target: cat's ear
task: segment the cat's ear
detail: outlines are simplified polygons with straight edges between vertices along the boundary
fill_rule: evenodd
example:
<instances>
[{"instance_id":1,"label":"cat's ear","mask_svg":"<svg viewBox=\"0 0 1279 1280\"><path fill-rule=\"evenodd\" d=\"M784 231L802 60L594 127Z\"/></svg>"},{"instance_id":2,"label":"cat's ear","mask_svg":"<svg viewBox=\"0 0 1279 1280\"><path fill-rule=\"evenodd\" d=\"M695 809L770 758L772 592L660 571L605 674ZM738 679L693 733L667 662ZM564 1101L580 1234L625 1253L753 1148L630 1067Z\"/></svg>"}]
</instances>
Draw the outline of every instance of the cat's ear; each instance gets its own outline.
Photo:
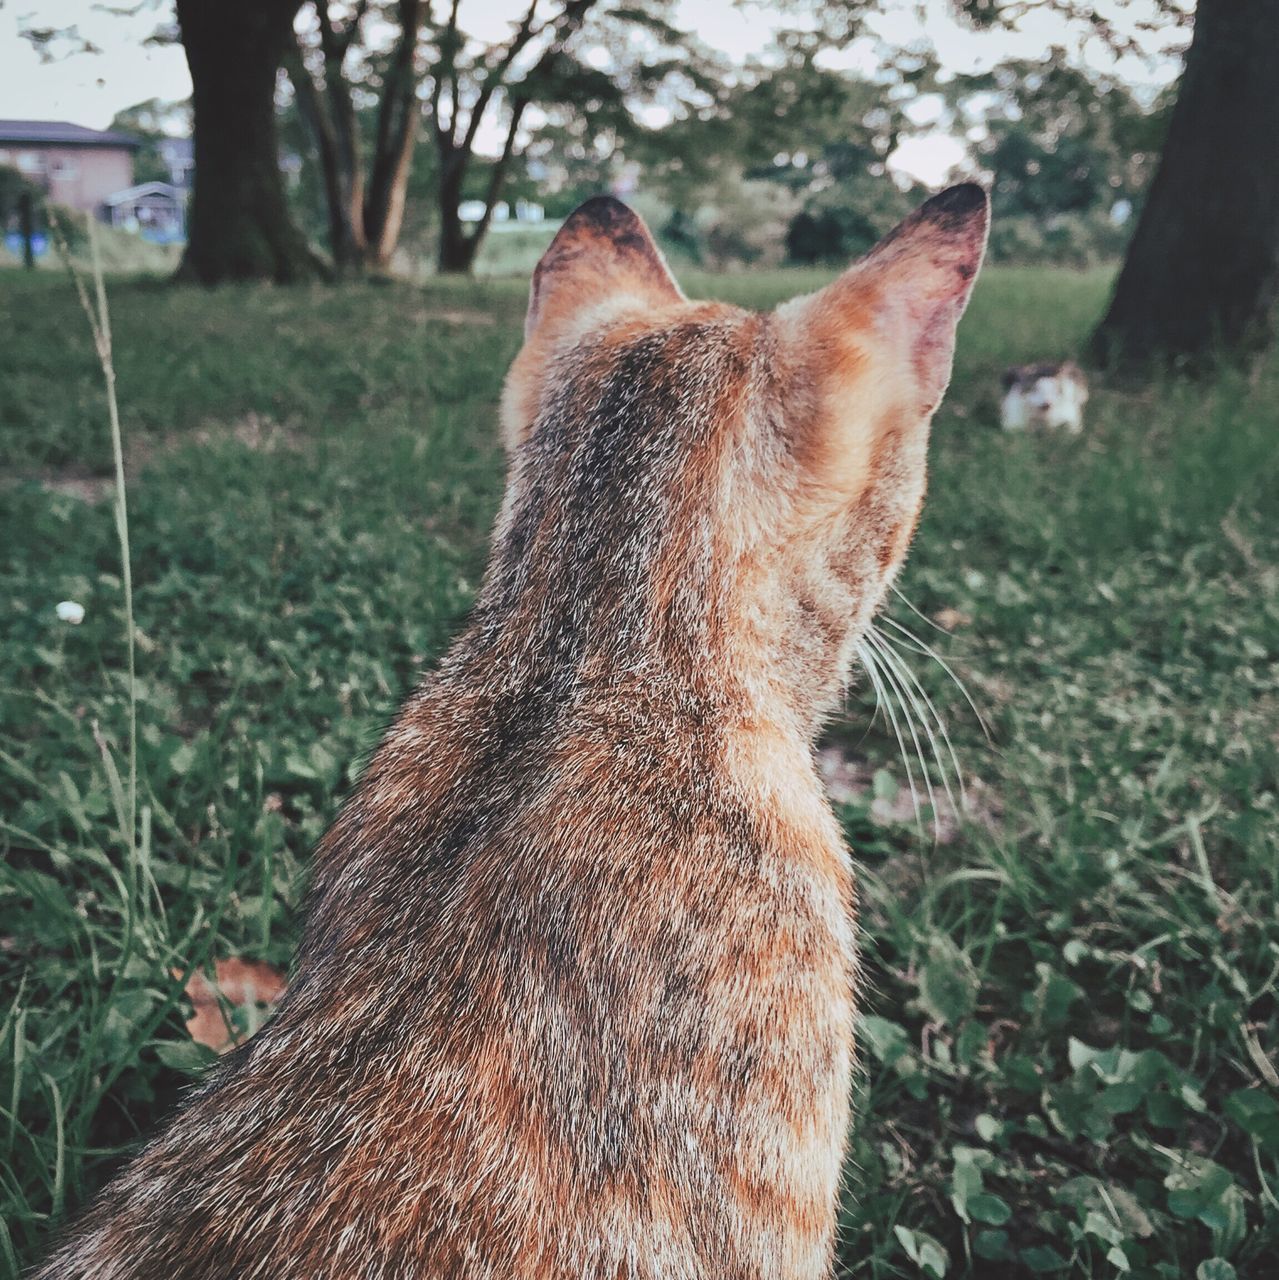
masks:
<instances>
[{"instance_id":1,"label":"cat's ear","mask_svg":"<svg viewBox=\"0 0 1279 1280\"><path fill-rule=\"evenodd\" d=\"M841 377L850 380L862 364L875 365L878 379L890 374L914 387L920 412L930 414L940 401L950 378L957 324L966 306L985 251L989 222L989 202L982 188L969 182L949 189L927 201L830 286L783 309L816 360L827 368L808 368L837 395Z\"/></svg>"},{"instance_id":2,"label":"cat's ear","mask_svg":"<svg viewBox=\"0 0 1279 1280\"><path fill-rule=\"evenodd\" d=\"M620 296L633 296L641 304L658 305L682 301L684 297L642 219L623 203L611 197L594 197L583 204L565 221L534 271L525 326L526 338L551 319L562 317Z\"/></svg>"}]
</instances>

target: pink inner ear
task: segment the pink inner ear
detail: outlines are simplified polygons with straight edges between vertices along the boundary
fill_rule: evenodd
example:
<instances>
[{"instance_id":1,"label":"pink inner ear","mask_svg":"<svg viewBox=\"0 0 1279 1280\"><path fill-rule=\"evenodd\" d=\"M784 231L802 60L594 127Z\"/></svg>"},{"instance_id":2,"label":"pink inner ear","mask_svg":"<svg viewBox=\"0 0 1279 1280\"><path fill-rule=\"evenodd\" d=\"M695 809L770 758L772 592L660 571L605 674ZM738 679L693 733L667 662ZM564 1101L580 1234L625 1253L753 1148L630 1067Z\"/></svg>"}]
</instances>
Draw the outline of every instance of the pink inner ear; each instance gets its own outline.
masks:
<instances>
[{"instance_id":1,"label":"pink inner ear","mask_svg":"<svg viewBox=\"0 0 1279 1280\"><path fill-rule=\"evenodd\" d=\"M873 277L886 299L904 299L912 363L923 397L931 410L940 400L950 379L957 325L968 303L985 250L988 228L988 201L982 188L966 183L934 197L896 228L865 260L861 268Z\"/></svg>"},{"instance_id":2,"label":"pink inner ear","mask_svg":"<svg viewBox=\"0 0 1279 1280\"><path fill-rule=\"evenodd\" d=\"M684 297L642 219L628 207L612 197L595 197L581 205L565 222L535 269L525 327L526 338L551 312L570 312L579 306L598 303L617 291L641 292L659 303L679 301Z\"/></svg>"},{"instance_id":3,"label":"pink inner ear","mask_svg":"<svg viewBox=\"0 0 1279 1280\"><path fill-rule=\"evenodd\" d=\"M980 188L969 184L929 201L897 227L874 250L821 292L786 308L798 340L807 343L813 374L831 386L845 382L867 348L859 335L874 330L874 359L885 359L914 384L910 391L920 412L929 413L937 406L950 378L956 327L966 305L984 253L988 222L986 196Z\"/></svg>"},{"instance_id":4,"label":"pink inner ear","mask_svg":"<svg viewBox=\"0 0 1279 1280\"><path fill-rule=\"evenodd\" d=\"M967 292L956 291L953 296L936 307L918 332L913 352L914 371L929 411L935 409L943 396L950 379L956 341L957 325L967 301Z\"/></svg>"}]
</instances>

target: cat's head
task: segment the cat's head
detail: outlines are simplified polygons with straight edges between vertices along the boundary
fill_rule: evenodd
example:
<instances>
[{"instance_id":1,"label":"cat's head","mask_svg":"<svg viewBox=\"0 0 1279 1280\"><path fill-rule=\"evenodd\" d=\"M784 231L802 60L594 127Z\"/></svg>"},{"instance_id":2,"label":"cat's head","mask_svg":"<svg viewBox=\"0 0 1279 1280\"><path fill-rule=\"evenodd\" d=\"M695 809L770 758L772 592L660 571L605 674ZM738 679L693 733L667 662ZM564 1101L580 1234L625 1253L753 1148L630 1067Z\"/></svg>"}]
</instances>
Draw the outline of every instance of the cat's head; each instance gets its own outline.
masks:
<instances>
[{"instance_id":1,"label":"cat's head","mask_svg":"<svg viewBox=\"0 0 1279 1280\"><path fill-rule=\"evenodd\" d=\"M963 184L931 199L828 287L763 314L685 298L640 218L615 199L593 198L569 217L534 272L523 347L507 378L501 417L511 470L480 615L507 633L525 667L555 666L576 687L597 678L665 681L713 697L786 700L803 719L821 714L842 686L853 651L906 554L924 495L928 425L950 378L956 330L984 252L989 206L981 188Z\"/></svg>"}]
</instances>

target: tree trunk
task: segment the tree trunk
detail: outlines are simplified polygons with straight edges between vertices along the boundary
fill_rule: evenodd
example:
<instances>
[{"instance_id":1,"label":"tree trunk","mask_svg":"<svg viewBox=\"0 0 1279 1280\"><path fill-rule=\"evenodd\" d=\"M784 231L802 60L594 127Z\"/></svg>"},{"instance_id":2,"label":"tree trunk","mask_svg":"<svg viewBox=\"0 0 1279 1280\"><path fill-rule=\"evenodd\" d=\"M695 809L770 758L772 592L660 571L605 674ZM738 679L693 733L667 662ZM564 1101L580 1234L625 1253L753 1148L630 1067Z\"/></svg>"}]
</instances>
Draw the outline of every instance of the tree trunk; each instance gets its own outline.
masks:
<instances>
[{"instance_id":1,"label":"tree trunk","mask_svg":"<svg viewBox=\"0 0 1279 1280\"><path fill-rule=\"evenodd\" d=\"M1245 363L1266 347L1271 335L1272 312L1279 287L1279 25L1279 0L1199 0L1193 36L1163 155L1132 240L1108 312L1091 339L1090 357L1101 366L1138 373L1169 364L1192 372L1210 369L1218 357Z\"/></svg>"},{"instance_id":2,"label":"tree trunk","mask_svg":"<svg viewBox=\"0 0 1279 1280\"><path fill-rule=\"evenodd\" d=\"M514 150L517 134L530 100L521 97L512 103L512 112L502 153L494 163L486 193L484 211L478 223L470 233L466 233L459 215L463 178L467 167L459 153L454 153L452 181L440 183L441 236L438 269L442 274L465 274L471 271L480 247L491 223L494 208L499 199Z\"/></svg>"},{"instance_id":3,"label":"tree trunk","mask_svg":"<svg viewBox=\"0 0 1279 1280\"><path fill-rule=\"evenodd\" d=\"M364 264L366 249L363 215L363 176L359 151L359 139L349 89L342 75L341 62L326 58L325 91L321 94L298 48L287 52L284 61L294 88L298 107L315 140L324 184L330 252L337 275L360 271Z\"/></svg>"},{"instance_id":4,"label":"tree trunk","mask_svg":"<svg viewBox=\"0 0 1279 1280\"><path fill-rule=\"evenodd\" d=\"M230 280L267 279L282 283L314 278L321 267L290 218L279 166L275 111L276 78L301 0L177 0L176 9L193 86L195 179L188 244L178 275L208 285Z\"/></svg>"},{"instance_id":5,"label":"tree trunk","mask_svg":"<svg viewBox=\"0 0 1279 1280\"><path fill-rule=\"evenodd\" d=\"M408 177L421 114L417 93L416 46L422 18L421 0L399 0L398 9L401 32L386 78L379 110L374 158L364 203L364 225L369 264L383 269L389 266L402 229Z\"/></svg>"},{"instance_id":6,"label":"tree trunk","mask_svg":"<svg viewBox=\"0 0 1279 1280\"><path fill-rule=\"evenodd\" d=\"M467 166L463 155L455 152L447 158L442 166L437 188L440 223L440 235L437 267L440 274L466 274L470 272L475 255L476 243L467 233L460 216L463 182Z\"/></svg>"},{"instance_id":7,"label":"tree trunk","mask_svg":"<svg viewBox=\"0 0 1279 1280\"><path fill-rule=\"evenodd\" d=\"M18 197L19 227L23 248L23 264L26 269L30 270L35 268L33 196L30 190L23 190Z\"/></svg>"}]
</instances>

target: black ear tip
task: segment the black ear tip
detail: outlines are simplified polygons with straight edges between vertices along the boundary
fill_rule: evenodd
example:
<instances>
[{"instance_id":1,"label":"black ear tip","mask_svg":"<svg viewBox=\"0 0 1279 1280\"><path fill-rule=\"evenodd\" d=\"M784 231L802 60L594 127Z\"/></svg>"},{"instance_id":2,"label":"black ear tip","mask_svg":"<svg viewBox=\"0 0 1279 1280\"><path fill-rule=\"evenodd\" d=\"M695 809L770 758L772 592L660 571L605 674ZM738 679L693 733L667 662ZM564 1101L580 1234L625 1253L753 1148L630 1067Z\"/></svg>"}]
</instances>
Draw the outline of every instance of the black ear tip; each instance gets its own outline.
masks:
<instances>
[{"instance_id":1,"label":"black ear tip","mask_svg":"<svg viewBox=\"0 0 1279 1280\"><path fill-rule=\"evenodd\" d=\"M977 183L967 182L949 188L926 202L920 210L921 215L939 221L948 221L966 218L986 210L989 200L984 189Z\"/></svg>"},{"instance_id":2,"label":"black ear tip","mask_svg":"<svg viewBox=\"0 0 1279 1280\"><path fill-rule=\"evenodd\" d=\"M590 198L578 207L570 216L568 221L578 224L585 223L596 227L602 231L609 232L623 225L633 224L636 220L636 215L621 201L611 196L602 195Z\"/></svg>"}]
</instances>

